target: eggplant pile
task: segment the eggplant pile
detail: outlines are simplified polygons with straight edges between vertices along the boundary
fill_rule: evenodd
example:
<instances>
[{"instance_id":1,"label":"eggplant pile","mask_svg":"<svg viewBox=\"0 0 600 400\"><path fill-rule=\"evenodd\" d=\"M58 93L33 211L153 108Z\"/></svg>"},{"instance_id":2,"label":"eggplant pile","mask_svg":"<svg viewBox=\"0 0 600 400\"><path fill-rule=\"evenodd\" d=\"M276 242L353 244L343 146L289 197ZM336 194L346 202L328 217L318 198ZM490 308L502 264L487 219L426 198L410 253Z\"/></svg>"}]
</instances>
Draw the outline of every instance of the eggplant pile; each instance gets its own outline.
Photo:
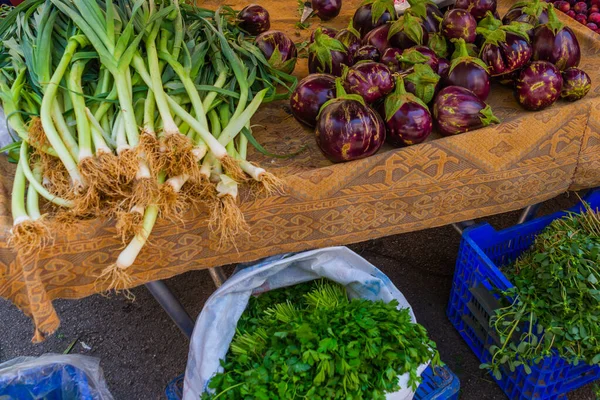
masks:
<instances>
[{"instance_id":1,"label":"eggplant pile","mask_svg":"<svg viewBox=\"0 0 600 400\"><path fill-rule=\"evenodd\" d=\"M356 12L348 28L338 32L320 28L315 31L309 47L309 76L299 83L291 99L291 111L298 121L315 129L317 142L324 155L333 162L350 161L375 154L384 141L397 148L425 142L434 130L444 136L460 134L500 122L486 102L495 82L513 86L516 100L524 109L534 111L546 108L558 101L575 101L585 97L592 85L589 75L579 68L581 53L576 35L558 20L553 4L540 0L515 3L502 19L498 14L496 0L458 0L455 6L444 13L430 0L409 0L410 8L399 18L395 11L392 0L365 0Z\"/></svg>"}]
</instances>

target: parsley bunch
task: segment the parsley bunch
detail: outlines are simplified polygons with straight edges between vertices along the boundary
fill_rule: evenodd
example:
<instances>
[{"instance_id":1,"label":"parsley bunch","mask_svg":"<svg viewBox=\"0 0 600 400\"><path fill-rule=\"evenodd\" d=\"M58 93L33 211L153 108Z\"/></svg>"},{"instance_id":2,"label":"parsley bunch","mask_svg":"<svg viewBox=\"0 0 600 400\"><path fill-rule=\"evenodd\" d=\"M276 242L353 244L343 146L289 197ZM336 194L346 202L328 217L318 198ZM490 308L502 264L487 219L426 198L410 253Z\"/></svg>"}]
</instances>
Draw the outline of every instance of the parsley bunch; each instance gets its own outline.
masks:
<instances>
[{"instance_id":1,"label":"parsley bunch","mask_svg":"<svg viewBox=\"0 0 600 400\"><path fill-rule=\"evenodd\" d=\"M397 310L398 302L371 301L363 299L349 300L343 286L327 281L317 281L269 292L251 300L238 325L238 329L226 358L222 363L224 371L212 377L209 386L215 394L204 393L203 399L326 399L385 399L385 394L400 390L398 376L408 372L410 376L409 384L414 391L420 382L416 368L430 360L435 365L439 364L439 356L432 341L428 339L426 329L420 325L412 323L408 309Z\"/></svg>"},{"instance_id":2,"label":"parsley bunch","mask_svg":"<svg viewBox=\"0 0 600 400\"><path fill-rule=\"evenodd\" d=\"M504 273L515 286L502 294L513 303L497 311L490 323L499 333L500 341L499 346L491 346L490 351L493 357L490 363L481 366L491 370L498 380L502 377L501 366L508 366L511 371L521 364L528 374L531 370L530 365L537 363L546 356L557 354L571 363L585 362L589 364L600 364L600 216L586 205L587 210L581 214L571 214L555 221L537 236L532 248L512 265L505 268Z\"/></svg>"}]
</instances>

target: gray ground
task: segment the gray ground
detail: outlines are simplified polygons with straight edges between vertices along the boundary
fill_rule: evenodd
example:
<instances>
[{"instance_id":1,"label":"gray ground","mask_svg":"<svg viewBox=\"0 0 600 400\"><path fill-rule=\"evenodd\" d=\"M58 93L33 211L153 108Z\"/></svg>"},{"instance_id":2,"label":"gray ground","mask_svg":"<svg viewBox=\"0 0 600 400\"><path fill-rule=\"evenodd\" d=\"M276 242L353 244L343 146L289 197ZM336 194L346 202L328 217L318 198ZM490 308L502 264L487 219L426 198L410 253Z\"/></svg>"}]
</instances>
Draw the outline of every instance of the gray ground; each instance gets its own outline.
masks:
<instances>
[{"instance_id":1,"label":"gray ground","mask_svg":"<svg viewBox=\"0 0 600 400\"><path fill-rule=\"evenodd\" d=\"M60 300L54 303L63 323L58 333L43 343L35 345L31 343L32 326L29 320L7 301L0 299L0 362L24 355L34 356L49 352L63 352L74 340L79 339L73 351L102 358L102 365L109 387L116 399L164 399L164 387L171 379L185 370L188 342L143 286L134 290L136 301L132 303L121 297L106 298L98 295L77 301ZM460 237L453 229L450 226L365 242L350 247L386 273L404 294L413 307L418 319L428 330L432 339L437 342L442 358L461 379L461 399L504 399L504 395L492 380L478 368L478 361L447 319L445 314ZM181 300L192 316L197 316L214 287L207 271L195 271L170 279L167 284ZM549 213L574 204L575 196L562 196L546 203L540 213ZM499 229L516 223L519 213L507 213L486 220ZM593 399L592 389L587 387L569 395L569 399Z\"/></svg>"}]
</instances>

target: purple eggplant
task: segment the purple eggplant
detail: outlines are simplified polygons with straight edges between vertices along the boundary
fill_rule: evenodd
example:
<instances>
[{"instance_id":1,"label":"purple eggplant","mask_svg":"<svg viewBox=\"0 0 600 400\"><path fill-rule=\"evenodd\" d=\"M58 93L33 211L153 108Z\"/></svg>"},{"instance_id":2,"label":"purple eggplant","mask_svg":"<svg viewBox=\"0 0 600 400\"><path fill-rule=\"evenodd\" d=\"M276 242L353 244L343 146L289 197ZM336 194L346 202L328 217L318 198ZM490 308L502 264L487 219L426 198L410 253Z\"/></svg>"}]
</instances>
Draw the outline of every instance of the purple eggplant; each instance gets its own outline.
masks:
<instances>
[{"instance_id":1,"label":"purple eggplant","mask_svg":"<svg viewBox=\"0 0 600 400\"><path fill-rule=\"evenodd\" d=\"M403 51L399 49L395 48L389 48L384 51L385 52L381 55L380 62L385 65L393 72L400 72L401 68L399 58L402 55Z\"/></svg>"},{"instance_id":2,"label":"purple eggplant","mask_svg":"<svg viewBox=\"0 0 600 400\"><path fill-rule=\"evenodd\" d=\"M478 28L478 32L483 35L485 39L480 52L480 58L488 67L488 71L492 77L507 74L522 68L529 62L532 56L532 50L527 33L533 26L525 23L514 22L509 25L502 26L495 30L490 30L483 28Z\"/></svg>"},{"instance_id":3,"label":"purple eggplant","mask_svg":"<svg viewBox=\"0 0 600 400\"><path fill-rule=\"evenodd\" d=\"M310 73L324 73L336 76L341 76L343 69L343 65L349 66L352 65L352 60L345 45L338 40L330 37L323 33L320 28L315 31L315 39L308 49L309 54L308 59L308 67Z\"/></svg>"},{"instance_id":4,"label":"purple eggplant","mask_svg":"<svg viewBox=\"0 0 600 400\"><path fill-rule=\"evenodd\" d=\"M441 31L447 39L462 39L468 43L473 43L476 38L476 33L477 23L474 17L467 11L463 9L456 9L448 10L444 16L441 27Z\"/></svg>"},{"instance_id":5,"label":"purple eggplant","mask_svg":"<svg viewBox=\"0 0 600 400\"><path fill-rule=\"evenodd\" d=\"M429 0L407 0L411 7L406 12L421 19L424 26L428 33L436 33L440 31L440 23L443 18L443 14L436 4Z\"/></svg>"},{"instance_id":6,"label":"purple eggplant","mask_svg":"<svg viewBox=\"0 0 600 400\"><path fill-rule=\"evenodd\" d=\"M480 59L468 55L466 44L463 39L459 39L454 42L457 49L457 57L452 60L448 75L445 80L446 86L460 86L469 89L478 96L481 100L485 100L488 96L490 91L490 76L487 70L487 66Z\"/></svg>"},{"instance_id":7,"label":"purple eggplant","mask_svg":"<svg viewBox=\"0 0 600 400\"><path fill-rule=\"evenodd\" d=\"M438 58L438 65L437 74L440 75L441 79L444 80L447 78L449 72L450 66L450 62L445 58Z\"/></svg>"},{"instance_id":8,"label":"purple eggplant","mask_svg":"<svg viewBox=\"0 0 600 400\"><path fill-rule=\"evenodd\" d=\"M449 53L449 45L447 39L440 33L430 33L429 36L428 47L435 52L438 57L444 57L442 58L448 57Z\"/></svg>"},{"instance_id":9,"label":"purple eggplant","mask_svg":"<svg viewBox=\"0 0 600 400\"><path fill-rule=\"evenodd\" d=\"M348 28L340 30L334 38L340 41L346 46L351 57L353 57L361 45L361 40L359 32L355 30L351 25Z\"/></svg>"},{"instance_id":10,"label":"purple eggplant","mask_svg":"<svg viewBox=\"0 0 600 400\"><path fill-rule=\"evenodd\" d=\"M526 109L534 111L543 109L553 104L560 97L563 83L563 79L559 70L556 66L549 62L545 61L534 61L522 70L519 77L516 82L516 93L518 102Z\"/></svg>"},{"instance_id":11,"label":"purple eggplant","mask_svg":"<svg viewBox=\"0 0 600 400\"><path fill-rule=\"evenodd\" d=\"M440 76L434 72L434 71L428 64L415 64L412 72L404 77L404 81L406 90L421 99L424 103L428 104L432 102L439 87Z\"/></svg>"},{"instance_id":12,"label":"purple eggplant","mask_svg":"<svg viewBox=\"0 0 600 400\"><path fill-rule=\"evenodd\" d=\"M366 61L359 63L348 69L344 73L345 88L351 93L361 95L367 103L373 103L389 94L394 88L394 81L390 69L383 64L375 62Z\"/></svg>"},{"instance_id":13,"label":"purple eggplant","mask_svg":"<svg viewBox=\"0 0 600 400\"><path fill-rule=\"evenodd\" d=\"M431 133L433 126L431 114L426 104L420 99L414 95L406 91L403 80L400 76L397 81L396 88L394 92L386 97L384 105L385 113L385 123L387 130L386 140L394 146L399 147L417 144L424 142Z\"/></svg>"},{"instance_id":14,"label":"purple eggplant","mask_svg":"<svg viewBox=\"0 0 600 400\"><path fill-rule=\"evenodd\" d=\"M366 45L359 48L354 55L353 60L356 63L362 61L372 61L379 62L380 58L380 54L378 50L375 46L370 45Z\"/></svg>"},{"instance_id":15,"label":"purple eggplant","mask_svg":"<svg viewBox=\"0 0 600 400\"><path fill-rule=\"evenodd\" d=\"M268 11L260 5L252 4L243 8L238 15L238 26L245 31L255 36L267 31L270 29L270 17Z\"/></svg>"},{"instance_id":16,"label":"purple eggplant","mask_svg":"<svg viewBox=\"0 0 600 400\"><path fill-rule=\"evenodd\" d=\"M354 28L364 37L369 32L377 27L385 24L389 21L393 21L397 19L397 16L393 0L365 0L356 11L353 17L352 23Z\"/></svg>"},{"instance_id":17,"label":"purple eggplant","mask_svg":"<svg viewBox=\"0 0 600 400\"><path fill-rule=\"evenodd\" d=\"M361 96L348 94L345 93L341 79L336 80L337 97L324 104L319 115L315 133L318 146L327 158L333 162L344 162L364 158L375 154L385 141L386 131L384 122L378 113L365 104Z\"/></svg>"},{"instance_id":18,"label":"purple eggplant","mask_svg":"<svg viewBox=\"0 0 600 400\"><path fill-rule=\"evenodd\" d=\"M293 115L298 121L314 128L317 122L317 117L322 106L328 101L335 98L335 76L324 74L310 74L299 83L290 98L290 107Z\"/></svg>"},{"instance_id":19,"label":"purple eggplant","mask_svg":"<svg viewBox=\"0 0 600 400\"><path fill-rule=\"evenodd\" d=\"M484 18L487 12L491 12L492 13L496 12L497 6L497 0L457 0L455 4L455 8L464 9L466 10L478 21Z\"/></svg>"},{"instance_id":20,"label":"purple eggplant","mask_svg":"<svg viewBox=\"0 0 600 400\"><path fill-rule=\"evenodd\" d=\"M427 45L428 41L428 34L420 18L411 15L410 13L406 13L402 18L392 24L388 33L388 40L391 47L402 49L406 49L418 45Z\"/></svg>"},{"instance_id":21,"label":"purple eggplant","mask_svg":"<svg viewBox=\"0 0 600 400\"><path fill-rule=\"evenodd\" d=\"M256 46L262 51L271 66L276 69L288 73L292 73L295 67L297 58L297 50L293 41L286 36L283 32L277 31L267 31L256 37L255 42Z\"/></svg>"},{"instance_id":22,"label":"purple eggplant","mask_svg":"<svg viewBox=\"0 0 600 400\"><path fill-rule=\"evenodd\" d=\"M520 22L527 23L535 27L538 25L548 23L548 16L547 9L549 4L542 0L528 0L526 1L518 2L511 6L511 7L502 20L503 24L507 25L513 22Z\"/></svg>"},{"instance_id":23,"label":"purple eggplant","mask_svg":"<svg viewBox=\"0 0 600 400\"><path fill-rule=\"evenodd\" d=\"M442 135L449 136L478 129L500 121L492 112L491 107L484 102L472 92L465 88L457 86L450 86L441 90L436 97L433 109L433 113L437 128Z\"/></svg>"},{"instance_id":24,"label":"purple eggplant","mask_svg":"<svg viewBox=\"0 0 600 400\"><path fill-rule=\"evenodd\" d=\"M562 72L563 84L561 94L561 98L568 101L575 101L585 97L591 88L591 79L587 73L578 68L569 68Z\"/></svg>"},{"instance_id":25,"label":"purple eggplant","mask_svg":"<svg viewBox=\"0 0 600 400\"><path fill-rule=\"evenodd\" d=\"M386 24L378 27L369 32L364 36L363 41L363 45L371 45L377 48L380 54L384 53L386 49L390 47L388 40L388 36L391 25L390 24Z\"/></svg>"},{"instance_id":26,"label":"purple eggplant","mask_svg":"<svg viewBox=\"0 0 600 400\"><path fill-rule=\"evenodd\" d=\"M321 29L322 33L334 39L337 34L338 34L338 30L334 28L325 27L321 27L317 29ZM311 33L309 43L313 43L314 42L315 34L316 30Z\"/></svg>"},{"instance_id":27,"label":"purple eggplant","mask_svg":"<svg viewBox=\"0 0 600 400\"><path fill-rule=\"evenodd\" d=\"M577 39L574 33L570 28L563 25L558 19L552 5L548 6L548 22L535 28L532 43L533 52L532 59L537 60L549 61L558 67L561 71L571 67L576 67L580 64L581 54L580 47Z\"/></svg>"},{"instance_id":28,"label":"purple eggplant","mask_svg":"<svg viewBox=\"0 0 600 400\"><path fill-rule=\"evenodd\" d=\"M326 21L334 18L339 15L342 5L342 0L312 0L311 3L314 14L318 16L321 20Z\"/></svg>"}]
</instances>

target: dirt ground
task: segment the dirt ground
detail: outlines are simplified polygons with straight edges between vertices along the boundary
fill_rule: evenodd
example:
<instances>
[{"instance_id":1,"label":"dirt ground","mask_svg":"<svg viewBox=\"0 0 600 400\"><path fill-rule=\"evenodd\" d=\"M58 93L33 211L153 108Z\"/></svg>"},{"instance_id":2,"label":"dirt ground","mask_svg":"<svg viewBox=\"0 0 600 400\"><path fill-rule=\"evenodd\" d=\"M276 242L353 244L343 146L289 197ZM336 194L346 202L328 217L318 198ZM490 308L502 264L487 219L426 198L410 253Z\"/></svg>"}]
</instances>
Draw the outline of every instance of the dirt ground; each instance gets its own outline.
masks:
<instances>
[{"instance_id":1,"label":"dirt ground","mask_svg":"<svg viewBox=\"0 0 600 400\"><path fill-rule=\"evenodd\" d=\"M164 389L169 381L184 371L187 358L188 342L144 287L134 289L136 300L131 302L119 296L105 297L98 295L75 301L59 300L55 304L63 324L57 333L41 344L31 344L32 324L24 315L7 301L0 299L0 363L18 356L35 356L50 352L61 353L77 340L72 352L99 357L110 389L116 400L164 399ZM445 316L460 237L451 226L439 228L361 243L350 247L388 275L414 308L418 321L428 329L431 338L437 342L442 359L461 380L461 399L505 399L504 394L490 378L478 368L479 362ZM205 301L215 289L208 271L194 271L171 279L166 282L194 318L198 315ZM565 195L544 204L539 214L550 213L570 206L576 202L576 197ZM498 229L515 224L520 213L515 212L496 216L485 220ZM594 398L591 386L569 394L569 399L585 400ZM225 269L229 275L234 268L230 266Z\"/></svg>"}]
</instances>

